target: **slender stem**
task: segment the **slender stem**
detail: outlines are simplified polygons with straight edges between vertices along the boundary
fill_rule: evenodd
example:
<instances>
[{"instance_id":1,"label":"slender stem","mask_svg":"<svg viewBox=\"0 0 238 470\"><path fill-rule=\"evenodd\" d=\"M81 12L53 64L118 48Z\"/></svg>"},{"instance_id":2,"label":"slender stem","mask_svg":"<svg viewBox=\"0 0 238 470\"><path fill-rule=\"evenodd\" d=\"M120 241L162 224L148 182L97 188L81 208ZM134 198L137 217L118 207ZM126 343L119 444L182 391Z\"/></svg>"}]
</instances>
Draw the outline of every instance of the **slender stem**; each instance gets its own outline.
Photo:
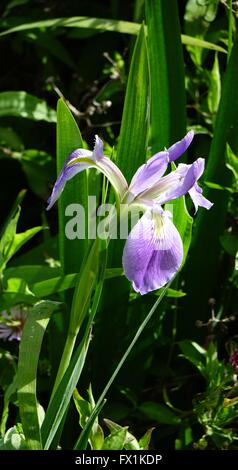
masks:
<instances>
[{"instance_id":1,"label":"slender stem","mask_svg":"<svg viewBox=\"0 0 238 470\"><path fill-rule=\"evenodd\" d=\"M78 331L78 329L74 334L69 332L67 336L66 342L65 345L61 359L59 367L55 381L53 389L51 396L50 401L51 402L54 395L58 387L58 386L62 379L71 359L75 344L76 339L77 337Z\"/></svg>"},{"instance_id":2,"label":"slender stem","mask_svg":"<svg viewBox=\"0 0 238 470\"><path fill-rule=\"evenodd\" d=\"M84 438L97 415L99 410L102 406L107 393L113 383L115 379L128 357L131 351L143 332L145 328L151 319L157 308L160 303L165 295L174 278L167 284L167 285L141 324L126 351L122 357L112 375L107 383L96 404L93 411L88 419L86 424L75 446L75 449L81 449L81 442L84 441Z\"/></svg>"}]
</instances>

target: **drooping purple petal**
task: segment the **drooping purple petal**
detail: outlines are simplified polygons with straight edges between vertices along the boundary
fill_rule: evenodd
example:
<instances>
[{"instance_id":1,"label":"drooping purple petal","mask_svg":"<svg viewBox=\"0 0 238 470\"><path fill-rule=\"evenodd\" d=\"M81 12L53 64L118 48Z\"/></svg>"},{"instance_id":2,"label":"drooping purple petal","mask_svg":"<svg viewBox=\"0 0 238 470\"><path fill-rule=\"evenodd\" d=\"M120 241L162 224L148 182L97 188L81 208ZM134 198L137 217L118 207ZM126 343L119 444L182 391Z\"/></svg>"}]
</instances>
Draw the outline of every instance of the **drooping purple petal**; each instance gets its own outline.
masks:
<instances>
[{"instance_id":1,"label":"drooping purple petal","mask_svg":"<svg viewBox=\"0 0 238 470\"><path fill-rule=\"evenodd\" d=\"M163 151L156 154L152 157L144 164L138 169L131 181L129 188L129 192L135 197L139 194L152 186L158 182L158 181L165 172L167 168L169 161L169 155L167 151Z\"/></svg>"},{"instance_id":2,"label":"drooping purple petal","mask_svg":"<svg viewBox=\"0 0 238 470\"><path fill-rule=\"evenodd\" d=\"M170 281L179 269L183 259L183 246L181 238L176 228L168 216L154 211L147 211L133 228L128 238L124 248L123 259L123 265L125 273L128 279L132 281L134 290L143 294L160 288Z\"/></svg>"},{"instance_id":3,"label":"drooping purple petal","mask_svg":"<svg viewBox=\"0 0 238 470\"><path fill-rule=\"evenodd\" d=\"M183 164L179 164L177 169L159 180L159 182L150 189L144 192L140 197L144 199L154 199L160 204L164 204L169 201L175 199L184 195L191 189L202 174L204 170L204 159L200 158L190 165Z\"/></svg>"},{"instance_id":4,"label":"drooping purple petal","mask_svg":"<svg viewBox=\"0 0 238 470\"><path fill-rule=\"evenodd\" d=\"M186 134L184 138L172 145L167 151L169 154L169 160L170 162L178 159L187 149L190 145L194 137L194 131L191 130Z\"/></svg>"},{"instance_id":5,"label":"drooping purple petal","mask_svg":"<svg viewBox=\"0 0 238 470\"><path fill-rule=\"evenodd\" d=\"M66 182L72 178L78 173L90 167L90 163L80 162L78 160L81 158L87 158L91 160L92 152L82 149L78 149L73 151L66 160L53 188L50 198L48 200L48 205L46 210L50 210L60 196L65 186ZM72 162L77 158L77 163ZM94 163L92 159L92 166L94 166Z\"/></svg>"},{"instance_id":6,"label":"drooping purple petal","mask_svg":"<svg viewBox=\"0 0 238 470\"><path fill-rule=\"evenodd\" d=\"M203 193L201 186L200 188L196 182L193 187L189 190L189 194L194 204L195 208L195 213L196 211L197 213L198 207L203 207L209 210L213 205L213 203L203 196L202 191Z\"/></svg>"}]
</instances>

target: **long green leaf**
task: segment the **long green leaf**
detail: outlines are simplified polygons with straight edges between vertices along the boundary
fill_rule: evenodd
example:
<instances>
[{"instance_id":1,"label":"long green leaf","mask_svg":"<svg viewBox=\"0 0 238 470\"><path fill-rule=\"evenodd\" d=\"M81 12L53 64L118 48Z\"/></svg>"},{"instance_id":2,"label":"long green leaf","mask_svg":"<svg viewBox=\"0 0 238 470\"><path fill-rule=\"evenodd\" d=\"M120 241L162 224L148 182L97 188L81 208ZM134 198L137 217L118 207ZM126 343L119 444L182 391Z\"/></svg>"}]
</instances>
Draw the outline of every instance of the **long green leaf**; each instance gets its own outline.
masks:
<instances>
[{"instance_id":1,"label":"long green leaf","mask_svg":"<svg viewBox=\"0 0 238 470\"><path fill-rule=\"evenodd\" d=\"M28 448L32 450L42 449L41 440L40 427L38 417L36 391L36 382L37 368L43 337L51 315L54 310L58 307L59 303L48 301L41 301L34 306L28 316L24 328L19 353L19 360L17 374L17 385L20 413L24 433Z\"/></svg>"},{"instance_id":2,"label":"long green leaf","mask_svg":"<svg viewBox=\"0 0 238 470\"><path fill-rule=\"evenodd\" d=\"M148 42L149 60L151 76L151 131L152 153L167 147L181 138L185 133L186 126L184 66L177 4L177 0L146 0L146 17L148 33Z\"/></svg>"},{"instance_id":3,"label":"long green leaf","mask_svg":"<svg viewBox=\"0 0 238 470\"><path fill-rule=\"evenodd\" d=\"M130 68L124 106L117 155L117 163L128 180L130 180L139 166L145 161L150 113L150 84L148 58L144 25L142 25L137 40L134 51Z\"/></svg>"},{"instance_id":4,"label":"long green leaf","mask_svg":"<svg viewBox=\"0 0 238 470\"><path fill-rule=\"evenodd\" d=\"M98 281L96 287L90 314L84 334L76 351L51 401L47 410L42 427L42 438L43 446L46 450L49 448L65 415L68 406L82 371L86 357L90 339L91 330L94 318L96 314L101 296L106 266L106 257L103 251L100 256Z\"/></svg>"},{"instance_id":5,"label":"long green leaf","mask_svg":"<svg viewBox=\"0 0 238 470\"><path fill-rule=\"evenodd\" d=\"M54 28L65 28L94 29L100 31L113 31L126 34L137 35L140 29L141 24L119 20L88 17L78 16L80 17L62 18L58 18L22 24L9 29L0 33L0 36L4 36L10 34L35 29ZM225 49L212 43L185 35L181 35L183 44L192 45L226 53Z\"/></svg>"},{"instance_id":6,"label":"long green leaf","mask_svg":"<svg viewBox=\"0 0 238 470\"><path fill-rule=\"evenodd\" d=\"M14 116L39 121L43 120L52 123L56 123L56 112L48 106L46 102L24 91L9 91L5 92L0 92L0 117L10 116Z\"/></svg>"},{"instance_id":7,"label":"long green leaf","mask_svg":"<svg viewBox=\"0 0 238 470\"><path fill-rule=\"evenodd\" d=\"M65 215L65 211L68 205L74 203L80 204L84 207L86 207L87 201L86 178L87 178L86 172L82 172L82 173L71 179L67 184L59 200L59 247L60 259L64 274L67 274L79 271L83 257L85 244L85 240L76 239L72 240L67 239L65 233L65 227L68 219ZM66 159L71 152L77 148L82 148L83 146L81 135L76 122L64 101L61 98L58 102L57 111L57 171L60 172Z\"/></svg>"}]
</instances>

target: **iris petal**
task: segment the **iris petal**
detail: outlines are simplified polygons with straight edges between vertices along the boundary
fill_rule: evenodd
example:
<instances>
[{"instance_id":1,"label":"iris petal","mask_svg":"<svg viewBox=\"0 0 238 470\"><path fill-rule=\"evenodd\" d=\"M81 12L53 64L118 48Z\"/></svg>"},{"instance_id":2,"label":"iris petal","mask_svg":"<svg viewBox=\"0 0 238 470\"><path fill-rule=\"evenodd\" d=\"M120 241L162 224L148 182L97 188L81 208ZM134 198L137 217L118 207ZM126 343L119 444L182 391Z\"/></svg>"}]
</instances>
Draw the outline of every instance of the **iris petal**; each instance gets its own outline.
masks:
<instances>
[{"instance_id":1,"label":"iris petal","mask_svg":"<svg viewBox=\"0 0 238 470\"><path fill-rule=\"evenodd\" d=\"M90 166L90 159L92 158L92 152L82 149L78 149L73 152L70 155L66 160L53 188L50 198L48 200L48 205L46 210L50 210L55 203L58 199L64 189L66 182L73 178L77 174L86 169L94 166L94 161ZM89 162L85 163L86 162L79 162L80 158L83 159L88 158ZM75 163L72 162L77 159Z\"/></svg>"},{"instance_id":2,"label":"iris petal","mask_svg":"<svg viewBox=\"0 0 238 470\"><path fill-rule=\"evenodd\" d=\"M187 149L190 145L194 137L194 132L191 130L186 134L184 138L177 142L168 149L169 157L169 161L173 161L178 159Z\"/></svg>"},{"instance_id":3,"label":"iris petal","mask_svg":"<svg viewBox=\"0 0 238 470\"><path fill-rule=\"evenodd\" d=\"M202 192L202 188L199 187L197 183L195 183L195 185L189 190L189 194L194 204L195 208L195 212L197 212L198 208L199 207L203 207L209 210L213 205L213 203L203 196Z\"/></svg>"},{"instance_id":4,"label":"iris petal","mask_svg":"<svg viewBox=\"0 0 238 470\"><path fill-rule=\"evenodd\" d=\"M204 170L204 159L200 158L190 165L183 164L179 164L177 169L159 180L159 182L150 189L139 196L144 199L152 199L156 200L159 204L163 204L184 195L192 188L199 177L200 177Z\"/></svg>"},{"instance_id":5,"label":"iris petal","mask_svg":"<svg viewBox=\"0 0 238 470\"><path fill-rule=\"evenodd\" d=\"M158 181L165 172L167 168L169 161L169 155L167 151L163 151L156 154L152 157L144 164L139 168L132 179L129 189L129 193L131 193L135 197L158 182Z\"/></svg>"},{"instance_id":6,"label":"iris petal","mask_svg":"<svg viewBox=\"0 0 238 470\"><path fill-rule=\"evenodd\" d=\"M47 210L51 209L54 204L60 196L65 186L66 182L85 169L95 168L105 175L112 185L120 199L122 199L128 190L128 185L126 180L117 166L107 157L103 156L103 142L97 135L95 139L95 144L93 152L82 149L77 149L71 153L69 157L67 158L54 186L50 197L48 200L48 205Z\"/></svg>"},{"instance_id":7,"label":"iris petal","mask_svg":"<svg viewBox=\"0 0 238 470\"><path fill-rule=\"evenodd\" d=\"M170 219L166 214L160 214L154 211L147 211L131 231L124 248L123 259L123 265L125 273L128 279L132 281L134 290L143 294L160 288L170 281L179 269L182 263L183 257L183 246L181 238L176 228Z\"/></svg>"}]
</instances>

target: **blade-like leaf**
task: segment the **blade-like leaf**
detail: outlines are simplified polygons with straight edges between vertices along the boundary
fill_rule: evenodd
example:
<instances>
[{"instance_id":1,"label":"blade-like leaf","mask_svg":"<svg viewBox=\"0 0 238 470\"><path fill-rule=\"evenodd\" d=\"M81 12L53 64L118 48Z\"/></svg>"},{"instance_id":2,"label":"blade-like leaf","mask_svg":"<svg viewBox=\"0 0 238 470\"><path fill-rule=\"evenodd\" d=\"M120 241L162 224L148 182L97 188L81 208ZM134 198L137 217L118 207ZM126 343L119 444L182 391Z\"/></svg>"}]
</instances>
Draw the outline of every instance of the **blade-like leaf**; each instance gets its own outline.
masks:
<instances>
[{"instance_id":1,"label":"blade-like leaf","mask_svg":"<svg viewBox=\"0 0 238 470\"><path fill-rule=\"evenodd\" d=\"M71 361L51 400L46 413L44 421L42 425L42 437L43 447L48 450L61 424L70 401L82 371L86 357L90 339L91 330L94 318L96 314L101 296L106 266L106 252L101 252L99 259L99 269L98 280L93 299L93 301L88 320L83 336L78 347L75 352Z\"/></svg>"},{"instance_id":2,"label":"blade-like leaf","mask_svg":"<svg viewBox=\"0 0 238 470\"><path fill-rule=\"evenodd\" d=\"M84 172L71 179L67 184L58 202L59 208L59 245L60 259L64 274L66 274L79 271L83 256L85 244L85 240L76 239L72 240L67 239L65 233L65 228L67 220L65 215L65 211L68 205L74 203L80 204L84 207L86 207L87 202L86 177L87 179L86 172ZM82 148L83 146L81 135L76 122L64 101L61 98L58 102L57 111L57 172L60 172L66 159L71 152L77 148Z\"/></svg>"},{"instance_id":3,"label":"blade-like leaf","mask_svg":"<svg viewBox=\"0 0 238 470\"><path fill-rule=\"evenodd\" d=\"M36 391L36 382L37 368L43 337L52 312L60 305L58 303L49 301L41 301L34 306L28 316L24 328L19 353L19 360L17 374L17 385L20 413L25 437L28 448L32 450L42 449L41 441L40 428L38 417Z\"/></svg>"},{"instance_id":4,"label":"blade-like leaf","mask_svg":"<svg viewBox=\"0 0 238 470\"><path fill-rule=\"evenodd\" d=\"M130 180L139 166L145 161L147 144L147 140L150 111L150 93L149 72L147 48L144 25L142 26L138 36L134 51L130 68L124 106L117 155L117 163L128 180Z\"/></svg>"},{"instance_id":5,"label":"blade-like leaf","mask_svg":"<svg viewBox=\"0 0 238 470\"><path fill-rule=\"evenodd\" d=\"M88 17L84 17L80 17L62 18L58 18L22 24L13 27L0 33L0 36L3 36L14 33L33 29L50 28L60 28L67 27L65 28L94 29L100 31L114 31L120 33L137 35L140 29L141 25L137 23L119 20L98 18ZM214 50L226 53L225 49L215 44L186 35L181 36L183 44L191 45Z\"/></svg>"},{"instance_id":6,"label":"blade-like leaf","mask_svg":"<svg viewBox=\"0 0 238 470\"><path fill-rule=\"evenodd\" d=\"M155 0L146 0L146 18L148 33L148 41L149 61L151 76L151 131L152 153L169 146L181 138L185 133L186 125L184 67L177 2L176 0L167 1Z\"/></svg>"}]
</instances>

